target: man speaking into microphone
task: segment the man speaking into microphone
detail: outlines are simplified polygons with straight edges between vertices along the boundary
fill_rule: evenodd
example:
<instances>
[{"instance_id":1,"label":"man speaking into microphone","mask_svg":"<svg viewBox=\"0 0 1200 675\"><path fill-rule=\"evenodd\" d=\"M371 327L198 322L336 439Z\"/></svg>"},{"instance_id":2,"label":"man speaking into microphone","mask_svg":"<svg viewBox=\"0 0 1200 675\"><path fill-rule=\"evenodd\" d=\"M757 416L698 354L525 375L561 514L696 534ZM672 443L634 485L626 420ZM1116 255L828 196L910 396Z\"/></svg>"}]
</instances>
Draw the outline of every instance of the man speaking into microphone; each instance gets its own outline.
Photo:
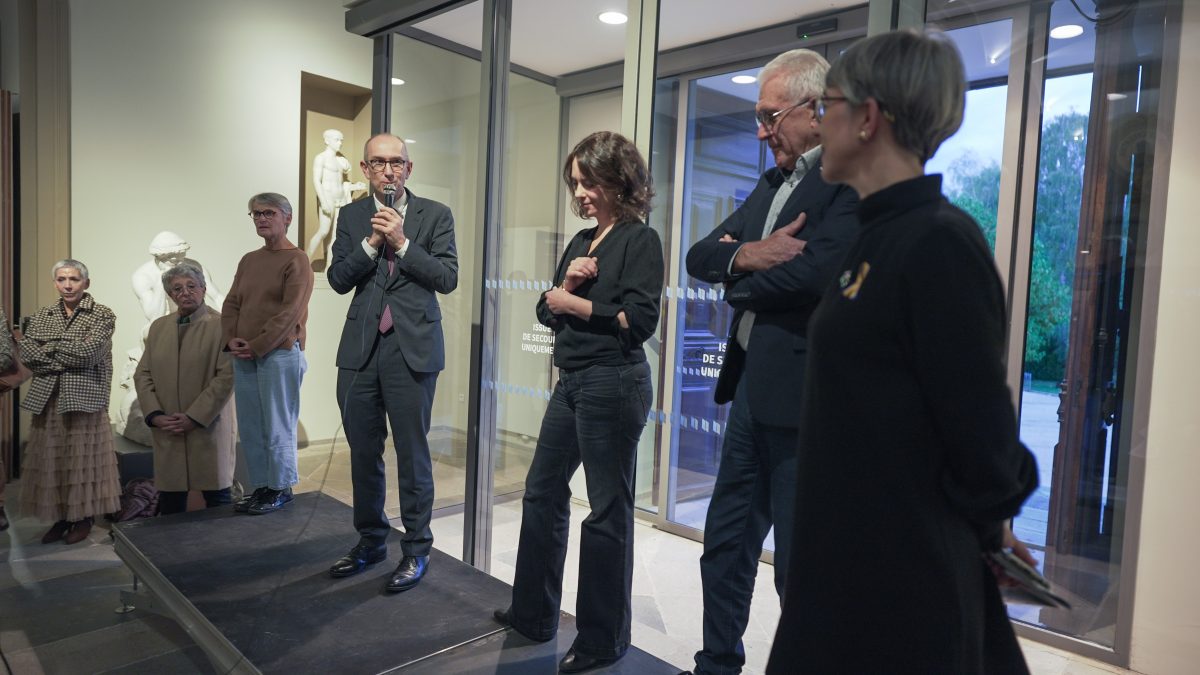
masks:
<instances>
[{"instance_id":1,"label":"man speaking into microphone","mask_svg":"<svg viewBox=\"0 0 1200 675\"><path fill-rule=\"evenodd\" d=\"M391 528L384 511L386 482L383 454L389 421L397 459L402 524L401 559L385 588L395 593L414 588L426 572L433 539L430 525L434 491L428 434L436 380L445 363L441 313L436 293L448 294L457 287L458 269L452 213L446 205L414 195L405 185L414 168L403 140L391 134L378 134L366 142L360 167L372 189L372 195L340 209L331 263L326 272L330 286L341 295L354 290L337 353L337 395L345 435L350 446L354 520L359 542L330 568L331 577L347 577L387 558L386 540Z\"/></svg>"}]
</instances>

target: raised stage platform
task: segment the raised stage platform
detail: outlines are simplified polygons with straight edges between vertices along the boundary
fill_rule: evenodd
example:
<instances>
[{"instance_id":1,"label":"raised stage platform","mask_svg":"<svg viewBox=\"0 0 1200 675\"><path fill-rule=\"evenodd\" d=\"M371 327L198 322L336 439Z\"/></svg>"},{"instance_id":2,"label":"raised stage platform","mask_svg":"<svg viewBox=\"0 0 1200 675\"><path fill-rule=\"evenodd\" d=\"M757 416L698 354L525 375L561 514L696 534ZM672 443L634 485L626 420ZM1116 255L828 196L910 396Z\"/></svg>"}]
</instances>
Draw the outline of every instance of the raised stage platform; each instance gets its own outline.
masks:
<instances>
[{"instance_id":1,"label":"raised stage platform","mask_svg":"<svg viewBox=\"0 0 1200 675\"><path fill-rule=\"evenodd\" d=\"M493 621L492 610L508 606L510 586L434 549L427 575L416 589L398 594L385 593L383 586L400 558L399 535L392 536L387 560L352 578L330 578L326 569L355 543L351 507L318 492L301 494L283 511L260 517L237 514L227 507L117 524L113 530L116 552L149 590L158 608L176 619L208 655L221 673L383 673L401 670L412 673L553 673L575 636L573 617L564 613L556 642L535 643ZM633 647L621 661L593 673L675 674L679 669Z\"/></svg>"}]
</instances>

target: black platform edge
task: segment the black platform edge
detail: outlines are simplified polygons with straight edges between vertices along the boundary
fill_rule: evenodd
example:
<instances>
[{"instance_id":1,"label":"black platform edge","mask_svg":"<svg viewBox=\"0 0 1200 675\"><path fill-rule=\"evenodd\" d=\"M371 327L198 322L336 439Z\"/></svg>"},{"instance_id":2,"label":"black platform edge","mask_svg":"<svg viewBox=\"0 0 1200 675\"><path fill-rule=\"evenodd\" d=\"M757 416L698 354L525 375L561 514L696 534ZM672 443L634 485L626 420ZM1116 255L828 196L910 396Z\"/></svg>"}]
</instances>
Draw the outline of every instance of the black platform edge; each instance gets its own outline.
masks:
<instances>
[{"instance_id":1,"label":"black platform edge","mask_svg":"<svg viewBox=\"0 0 1200 675\"><path fill-rule=\"evenodd\" d=\"M125 531L126 523L116 523L111 531L114 543L114 550L138 580L140 580L205 653L218 671L231 675L260 675L261 671L245 659L241 653L142 553L129 539Z\"/></svg>"},{"instance_id":2,"label":"black platform edge","mask_svg":"<svg viewBox=\"0 0 1200 675\"><path fill-rule=\"evenodd\" d=\"M390 563L399 561L399 532L391 538L394 556L387 562L350 579L327 580L328 552L353 543L351 507L321 492L301 493L286 511L262 517L239 515L226 507L116 524L113 529L115 552L204 651L220 673L318 672L321 658L305 661L301 657L317 643L350 651L358 635L349 627L345 638L328 645L327 636L310 633L288 621L273 626L264 621L250 625L258 634L246 640L244 614L267 609L253 604L256 564L213 588L200 585L199 596L192 599L168 577L169 573L185 586L197 587L195 568L205 569L204 555L227 561L231 552L246 558L252 542L266 547L297 534L293 542L274 545L276 555L301 552L296 546L317 557L300 558L306 563L285 571L296 589L278 600L294 604L270 609L303 624L305 610L315 612L340 603L346 613L331 609L342 627L360 621L363 614L370 616L369 633L379 632L387 639L388 654L374 653L371 658L347 658L344 672L479 673L555 673L558 660L570 647L576 634L573 616L563 613L556 640L538 644L491 620L490 611L506 604L512 587L436 549L431 554L430 579L406 594L385 594L377 587L390 573ZM680 669L632 646L624 658L594 673L676 674ZM212 527L222 527L217 546L207 547L197 542L194 555L178 544L162 547L167 532L186 541L186 533L206 535ZM270 643L280 631L294 627L308 641L282 648ZM432 639L418 638L426 652L396 650L397 643L411 642L422 627ZM414 610L416 601L435 609L456 606L470 614ZM138 540L157 550L166 573L138 545ZM229 593L233 594L240 614L231 618ZM241 629L232 640L219 627Z\"/></svg>"}]
</instances>

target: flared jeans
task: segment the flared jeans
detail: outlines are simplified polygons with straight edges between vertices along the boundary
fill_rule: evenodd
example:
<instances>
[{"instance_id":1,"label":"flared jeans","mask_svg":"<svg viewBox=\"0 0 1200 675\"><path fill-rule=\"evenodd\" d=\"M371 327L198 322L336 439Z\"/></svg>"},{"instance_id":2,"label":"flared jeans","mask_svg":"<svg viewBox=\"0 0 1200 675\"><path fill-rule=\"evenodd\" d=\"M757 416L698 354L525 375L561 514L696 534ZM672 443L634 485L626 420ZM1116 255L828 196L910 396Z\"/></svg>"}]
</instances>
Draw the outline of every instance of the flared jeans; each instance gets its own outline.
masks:
<instances>
[{"instance_id":1,"label":"flared jeans","mask_svg":"<svg viewBox=\"0 0 1200 675\"><path fill-rule=\"evenodd\" d=\"M516 630L534 639L547 640L557 632L569 527L571 477L582 462L591 511L581 525L576 652L599 658L617 658L625 652L630 643L633 550L634 481L636 452L653 397L647 362L614 366L593 366L561 372L545 414L526 482L510 619Z\"/></svg>"}]
</instances>

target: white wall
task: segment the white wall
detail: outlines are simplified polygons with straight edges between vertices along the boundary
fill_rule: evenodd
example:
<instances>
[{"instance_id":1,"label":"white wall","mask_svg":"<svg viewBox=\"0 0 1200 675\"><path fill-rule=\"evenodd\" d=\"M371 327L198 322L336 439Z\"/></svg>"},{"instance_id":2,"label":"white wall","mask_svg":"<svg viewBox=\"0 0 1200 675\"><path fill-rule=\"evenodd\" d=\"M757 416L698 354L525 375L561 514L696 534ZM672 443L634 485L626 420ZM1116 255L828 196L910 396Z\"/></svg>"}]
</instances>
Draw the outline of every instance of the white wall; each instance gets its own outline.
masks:
<instances>
[{"instance_id":1,"label":"white wall","mask_svg":"<svg viewBox=\"0 0 1200 675\"><path fill-rule=\"evenodd\" d=\"M1200 72L1200 3L1184 1L1178 98L1174 117L1170 172L1165 178L1169 182L1149 421L1144 437L1145 459L1145 477L1137 571L1131 656L1133 670L1154 675L1191 674L1200 671L1200 500L1200 352L1197 346L1200 324L1200 233L1195 216L1200 212L1200 193L1195 188L1200 171L1200 128L1193 122L1200 105L1200 88L1194 86L1194 73Z\"/></svg>"},{"instance_id":2,"label":"white wall","mask_svg":"<svg viewBox=\"0 0 1200 675\"><path fill-rule=\"evenodd\" d=\"M113 352L119 357L136 342L143 321L128 280L133 269L149 259L146 245L159 230L173 230L192 242L191 256L207 267L222 290L228 289L240 256L262 245L245 213L248 196L263 191L281 192L297 204L303 174L300 147L300 72L304 71L370 88L372 42L344 31L344 6L336 0L207 0L200 2L149 0L85 0L70 4L72 254L91 267L93 296L116 311L118 321ZM302 391L302 437L321 439L333 437L338 418L334 392L334 355L348 298L338 296L319 282L310 307L308 350L309 369Z\"/></svg>"}]
</instances>

